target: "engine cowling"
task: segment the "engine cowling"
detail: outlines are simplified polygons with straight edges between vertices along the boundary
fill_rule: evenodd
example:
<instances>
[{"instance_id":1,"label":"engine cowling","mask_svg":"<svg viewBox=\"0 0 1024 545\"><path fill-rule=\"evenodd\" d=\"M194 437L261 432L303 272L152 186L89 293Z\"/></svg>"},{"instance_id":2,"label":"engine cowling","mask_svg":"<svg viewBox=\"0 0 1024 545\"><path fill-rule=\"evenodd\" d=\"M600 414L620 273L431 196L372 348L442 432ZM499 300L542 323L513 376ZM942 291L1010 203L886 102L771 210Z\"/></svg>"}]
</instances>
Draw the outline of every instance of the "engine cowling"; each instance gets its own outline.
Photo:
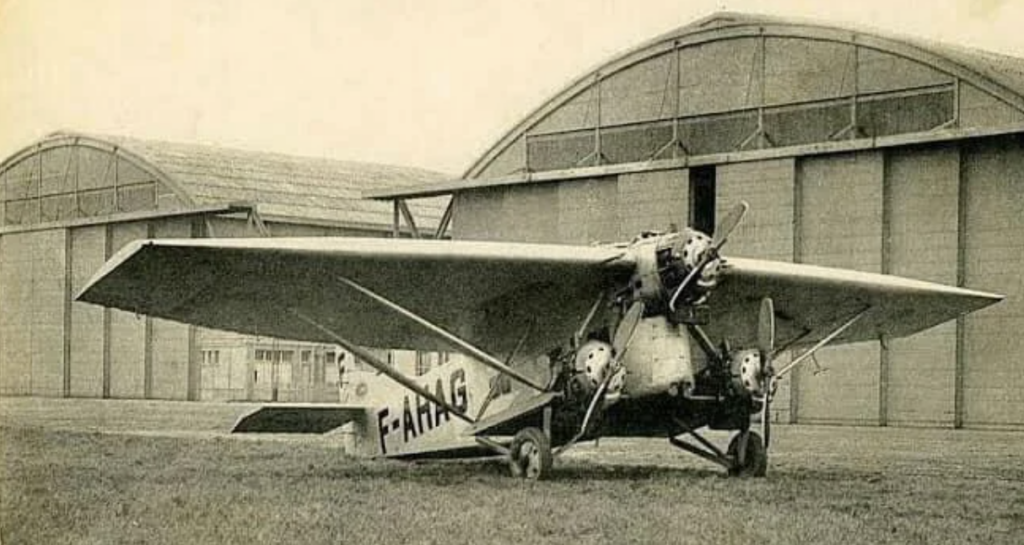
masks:
<instances>
[{"instance_id":1,"label":"engine cowling","mask_svg":"<svg viewBox=\"0 0 1024 545\"><path fill-rule=\"evenodd\" d=\"M586 378L590 388L595 389L608 375L612 371L611 366L614 360L613 347L604 341L590 340L583 344L577 352L575 357L574 368L577 373L582 373Z\"/></svg>"},{"instance_id":2,"label":"engine cowling","mask_svg":"<svg viewBox=\"0 0 1024 545\"><path fill-rule=\"evenodd\" d=\"M708 261L708 253L713 251L712 238L691 228L681 233L640 238L633 242L632 249L637 262L637 271L632 281L633 297L643 300L649 312L654 313L667 309L670 297L689 274L707 260L702 270L681 296L684 303L693 304L699 303L718 283L721 271L721 262L716 255Z\"/></svg>"},{"instance_id":3,"label":"engine cowling","mask_svg":"<svg viewBox=\"0 0 1024 545\"><path fill-rule=\"evenodd\" d=\"M737 352L732 356L731 371L735 386L753 395L762 396L768 387L768 383L764 360L761 353L758 349L747 349Z\"/></svg>"}]
</instances>

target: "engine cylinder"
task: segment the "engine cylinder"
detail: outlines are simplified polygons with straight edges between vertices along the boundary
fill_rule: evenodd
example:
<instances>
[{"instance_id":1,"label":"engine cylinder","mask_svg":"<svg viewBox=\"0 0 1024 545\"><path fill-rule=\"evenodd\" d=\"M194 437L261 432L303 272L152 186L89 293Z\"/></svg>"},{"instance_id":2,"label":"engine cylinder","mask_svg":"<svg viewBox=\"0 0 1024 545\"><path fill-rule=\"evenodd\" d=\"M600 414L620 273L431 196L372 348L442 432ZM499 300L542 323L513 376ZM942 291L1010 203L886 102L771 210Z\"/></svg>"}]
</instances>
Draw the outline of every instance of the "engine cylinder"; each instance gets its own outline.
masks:
<instances>
[{"instance_id":1,"label":"engine cylinder","mask_svg":"<svg viewBox=\"0 0 1024 545\"><path fill-rule=\"evenodd\" d=\"M753 395L763 395L766 385L763 361L759 350L755 349L750 349L737 352L732 359L732 375L737 386Z\"/></svg>"},{"instance_id":2,"label":"engine cylinder","mask_svg":"<svg viewBox=\"0 0 1024 545\"><path fill-rule=\"evenodd\" d=\"M596 388L608 375L611 371L611 365L613 361L613 349L611 345L605 342L592 340L583 344L577 352L574 366L576 371L585 375L591 387Z\"/></svg>"}]
</instances>

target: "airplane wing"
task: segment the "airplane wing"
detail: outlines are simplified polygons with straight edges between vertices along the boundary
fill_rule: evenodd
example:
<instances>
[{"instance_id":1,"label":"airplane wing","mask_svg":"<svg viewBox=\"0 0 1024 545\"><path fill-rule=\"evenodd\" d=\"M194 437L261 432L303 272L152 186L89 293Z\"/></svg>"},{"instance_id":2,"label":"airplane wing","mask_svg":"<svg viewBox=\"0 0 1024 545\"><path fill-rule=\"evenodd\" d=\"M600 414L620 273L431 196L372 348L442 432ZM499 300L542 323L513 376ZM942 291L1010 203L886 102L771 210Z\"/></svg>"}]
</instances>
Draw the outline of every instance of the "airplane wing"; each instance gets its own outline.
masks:
<instances>
[{"instance_id":1,"label":"airplane wing","mask_svg":"<svg viewBox=\"0 0 1024 545\"><path fill-rule=\"evenodd\" d=\"M455 241L337 238L265 238L253 239L140 240L123 247L78 294L79 300L189 323L250 334L332 343L335 339L289 313L296 310L361 346L444 351L450 348L434 334L350 288L342 278L359 283L498 357L511 353L522 338L527 341L515 352L525 360L565 343L604 288L624 283L637 265L625 248ZM867 314L833 342L844 343L878 339L883 333L900 338L1001 300L1000 296L905 278L798 264L727 257L722 280L709 298L710 323L705 330L715 339L727 339L735 346L754 345L761 298L770 296L775 302L779 344L815 342L853 315L868 307Z\"/></svg>"},{"instance_id":2,"label":"airplane wing","mask_svg":"<svg viewBox=\"0 0 1024 545\"><path fill-rule=\"evenodd\" d=\"M334 339L289 312L298 311L360 346L428 350L450 350L437 336L350 288L342 279L353 281L397 303L492 354L505 355L529 332L527 343L516 354L534 356L566 342L597 297L617 275L628 275L634 266L622 248L426 240L319 238L296 238L143 240L128 244L109 260L77 296L79 300L192 324L254 335L333 343Z\"/></svg>"},{"instance_id":3,"label":"airplane wing","mask_svg":"<svg viewBox=\"0 0 1024 545\"><path fill-rule=\"evenodd\" d=\"M762 297L772 297L777 321L777 337L781 346L799 339L798 345L811 344L825 337L831 330L866 308L868 313L831 343L838 344L879 339L883 333L895 338L913 334L1002 300L998 295L900 277L799 264L736 258L727 258L722 280L710 297L710 322L706 329L712 338L729 340L734 346L748 347L756 344L758 310Z\"/></svg>"}]
</instances>

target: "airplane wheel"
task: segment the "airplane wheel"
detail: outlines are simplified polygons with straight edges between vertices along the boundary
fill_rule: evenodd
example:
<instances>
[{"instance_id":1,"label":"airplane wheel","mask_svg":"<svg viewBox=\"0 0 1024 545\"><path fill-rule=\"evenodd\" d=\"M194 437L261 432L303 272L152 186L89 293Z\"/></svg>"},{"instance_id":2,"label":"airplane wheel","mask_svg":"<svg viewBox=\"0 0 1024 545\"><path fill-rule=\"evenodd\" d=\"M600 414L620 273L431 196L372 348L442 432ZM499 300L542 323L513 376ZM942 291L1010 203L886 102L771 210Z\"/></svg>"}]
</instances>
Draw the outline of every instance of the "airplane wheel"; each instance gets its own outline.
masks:
<instances>
[{"instance_id":1,"label":"airplane wheel","mask_svg":"<svg viewBox=\"0 0 1024 545\"><path fill-rule=\"evenodd\" d=\"M760 435L755 432L738 432L731 440L726 453L731 459L736 460L736 465L728 471L730 475L744 477L765 477L767 469L767 451ZM745 454L741 465L739 459L740 445L745 434L746 436Z\"/></svg>"},{"instance_id":2,"label":"airplane wheel","mask_svg":"<svg viewBox=\"0 0 1024 545\"><path fill-rule=\"evenodd\" d=\"M517 477L534 480L545 479L552 466L553 460L550 442L543 432L537 428L529 427L518 432L512 442L510 449L510 467L513 475Z\"/></svg>"}]
</instances>

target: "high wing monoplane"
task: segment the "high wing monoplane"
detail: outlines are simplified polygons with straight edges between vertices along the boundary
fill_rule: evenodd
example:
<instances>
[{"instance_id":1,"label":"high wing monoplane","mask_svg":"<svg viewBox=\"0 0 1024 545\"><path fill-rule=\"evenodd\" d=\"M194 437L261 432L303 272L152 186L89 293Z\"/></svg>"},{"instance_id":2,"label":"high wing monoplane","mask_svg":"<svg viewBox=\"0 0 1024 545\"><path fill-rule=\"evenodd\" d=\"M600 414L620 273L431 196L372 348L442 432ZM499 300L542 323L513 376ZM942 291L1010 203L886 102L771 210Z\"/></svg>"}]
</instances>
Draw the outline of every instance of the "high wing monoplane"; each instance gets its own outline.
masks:
<instances>
[{"instance_id":1,"label":"high wing monoplane","mask_svg":"<svg viewBox=\"0 0 1024 545\"><path fill-rule=\"evenodd\" d=\"M578 442L605 436L658 436L735 474L765 475L770 437L770 406L779 380L825 345L907 336L999 301L998 295L899 277L789 263L722 257L720 250L748 208L743 202L724 218L712 237L691 229L676 233L643 233L625 245L583 246L428 240L303 238L143 240L130 243L110 259L78 295L79 300L201 326L258 335L337 344L402 387L405 393L359 406L269 407L239 421L237 430L309 428L320 432L354 420L376 453L388 456L477 454L489 451L507 455L514 474L536 479L547 475L554 457ZM403 375L365 347L460 352L465 362L440 366L421 377ZM736 431L725 450L700 435L703 428ZM774 364L783 351L794 355L784 366Z\"/></svg>"}]
</instances>

